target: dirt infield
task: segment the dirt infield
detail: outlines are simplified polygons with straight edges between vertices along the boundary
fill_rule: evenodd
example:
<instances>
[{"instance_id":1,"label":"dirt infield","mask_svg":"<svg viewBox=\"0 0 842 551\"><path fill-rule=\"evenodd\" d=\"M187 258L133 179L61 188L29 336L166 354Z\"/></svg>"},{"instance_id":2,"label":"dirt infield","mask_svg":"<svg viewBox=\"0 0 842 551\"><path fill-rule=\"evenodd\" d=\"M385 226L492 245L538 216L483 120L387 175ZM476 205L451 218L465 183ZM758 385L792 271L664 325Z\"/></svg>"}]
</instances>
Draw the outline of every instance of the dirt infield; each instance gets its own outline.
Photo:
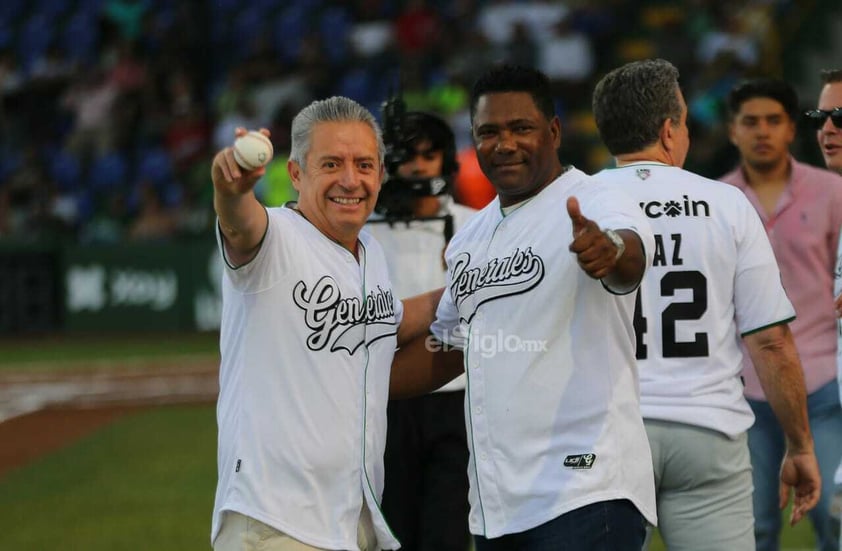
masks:
<instances>
[{"instance_id":1,"label":"dirt infield","mask_svg":"<svg viewBox=\"0 0 842 551\"><path fill-rule=\"evenodd\" d=\"M0 477L9 470L22 465L44 454L60 448L132 411L165 404L183 404L212 403L218 394L218 362L210 359L154 362L123 368L106 367L55 372L0 372L0 453Z\"/></svg>"}]
</instances>

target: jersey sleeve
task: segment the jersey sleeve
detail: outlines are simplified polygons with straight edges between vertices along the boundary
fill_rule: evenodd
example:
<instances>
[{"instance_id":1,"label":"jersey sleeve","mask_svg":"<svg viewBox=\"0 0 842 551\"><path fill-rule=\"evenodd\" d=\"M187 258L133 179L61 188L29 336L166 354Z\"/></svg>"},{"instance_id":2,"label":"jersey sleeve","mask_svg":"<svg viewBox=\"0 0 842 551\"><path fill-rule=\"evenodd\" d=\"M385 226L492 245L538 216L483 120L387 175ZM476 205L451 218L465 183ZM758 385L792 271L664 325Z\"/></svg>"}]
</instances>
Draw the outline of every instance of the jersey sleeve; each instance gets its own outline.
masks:
<instances>
[{"instance_id":1,"label":"jersey sleeve","mask_svg":"<svg viewBox=\"0 0 842 551\"><path fill-rule=\"evenodd\" d=\"M216 228L217 244L223 259L225 276L231 281L233 288L240 292L247 293L257 292L270 288L280 280L286 273L286 267L290 265L290 258L294 255L282 240L282 233L290 234L293 230L288 222L275 207L266 209L268 219L267 228L260 245L260 249L253 259L241 266L234 266L229 262L226 252L223 237L217 221Z\"/></svg>"},{"instance_id":2,"label":"jersey sleeve","mask_svg":"<svg viewBox=\"0 0 842 551\"><path fill-rule=\"evenodd\" d=\"M738 216L734 217L737 225L735 233L738 237L737 246L737 265L735 274L734 291L735 316L738 329L742 337L770 326L789 321L795 318L795 311L783 287L779 269L772 248L757 212L741 192L733 195L735 205L739 210Z\"/></svg>"},{"instance_id":3,"label":"jersey sleeve","mask_svg":"<svg viewBox=\"0 0 842 551\"><path fill-rule=\"evenodd\" d=\"M395 324L398 328L402 322L404 310L403 301L396 298L394 300L394 308Z\"/></svg>"}]
</instances>

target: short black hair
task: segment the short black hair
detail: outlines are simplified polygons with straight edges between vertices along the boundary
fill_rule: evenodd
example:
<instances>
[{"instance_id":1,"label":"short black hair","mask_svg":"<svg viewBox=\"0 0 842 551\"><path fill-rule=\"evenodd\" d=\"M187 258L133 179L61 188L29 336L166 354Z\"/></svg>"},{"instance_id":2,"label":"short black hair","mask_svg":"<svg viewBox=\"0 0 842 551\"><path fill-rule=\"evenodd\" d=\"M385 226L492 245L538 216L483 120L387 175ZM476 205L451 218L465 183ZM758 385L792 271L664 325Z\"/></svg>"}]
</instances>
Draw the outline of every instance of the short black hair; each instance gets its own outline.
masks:
<instances>
[{"instance_id":1,"label":"short black hair","mask_svg":"<svg viewBox=\"0 0 842 551\"><path fill-rule=\"evenodd\" d=\"M820 75L823 84L826 84L842 82L842 69L827 69L821 71Z\"/></svg>"},{"instance_id":2,"label":"short black hair","mask_svg":"<svg viewBox=\"0 0 842 551\"><path fill-rule=\"evenodd\" d=\"M774 100L780 104L791 119L796 120L799 113L798 97L793 87L783 80L775 78L764 78L747 79L739 83L730 91L727 100L728 111L732 118L738 113L743 103L753 98L766 98Z\"/></svg>"},{"instance_id":3,"label":"short black hair","mask_svg":"<svg viewBox=\"0 0 842 551\"><path fill-rule=\"evenodd\" d=\"M441 118L430 113L418 111L410 111L405 114L403 131L408 138L409 145L415 147L422 142L429 141L431 151L443 151L442 176L448 176L455 174L458 170L458 164L456 158L455 136L449 125Z\"/></svg>"},{"instance_id":4,"label":"short black hair","mask_svg":"<svg viewBox=\"0 0 842 551\"><path fill-rule=\"evenodd\" d=\"M492 67L480 76L473 86L470 99L470 117L473 122L478 101L481 96L491 93L522 92L530 94L536 106L549 121L555 116L555 109L554 100L549 79L543 72L533 68L518 65L500 64Z\"/></svg>"}]
</instances>

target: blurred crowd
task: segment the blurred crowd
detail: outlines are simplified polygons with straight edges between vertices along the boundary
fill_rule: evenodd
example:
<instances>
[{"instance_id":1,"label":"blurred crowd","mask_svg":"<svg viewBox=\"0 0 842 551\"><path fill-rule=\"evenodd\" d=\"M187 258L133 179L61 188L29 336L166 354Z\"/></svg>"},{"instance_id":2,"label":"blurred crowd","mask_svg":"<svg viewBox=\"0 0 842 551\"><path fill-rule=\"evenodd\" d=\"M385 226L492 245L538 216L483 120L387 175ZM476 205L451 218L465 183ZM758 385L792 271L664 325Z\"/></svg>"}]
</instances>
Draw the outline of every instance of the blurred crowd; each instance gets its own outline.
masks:
<instances>
[{"instance_id":1,"label":"blurred crowd","mask_svg":"<svg viewBox=\"0 0 842 551\"><path fill-rule=\"evenodd\" d=\"M293 196L285 169L291 116L314 98L340 94L356 99L377 114L383 101L400 89L409 108L439 113L454 125L465 172L471 168L467 94L476 74L492 63L505 60L535 66L550 76L557 90L557 109L563 123L562 159L589 172L605 167L609 159L598 138L590 108L591 88L604 72L623 62L646 57L665 57L679 68L689 107L693 144L687 168L711 176L726 172L733 162L722 123L723 99L732 85L745 75L782 75L781 51L795 25L812 14L794 0L689 0L685 2L454 0L255 0L245 3L234 0L2 0L0 10L0 239L66 239L87 244L208 235L213 223L209 169L212 152L232 142L234 127L270 128L276 155L257 191L268 205L280 204Z\"/></svg>"}]
</instances>

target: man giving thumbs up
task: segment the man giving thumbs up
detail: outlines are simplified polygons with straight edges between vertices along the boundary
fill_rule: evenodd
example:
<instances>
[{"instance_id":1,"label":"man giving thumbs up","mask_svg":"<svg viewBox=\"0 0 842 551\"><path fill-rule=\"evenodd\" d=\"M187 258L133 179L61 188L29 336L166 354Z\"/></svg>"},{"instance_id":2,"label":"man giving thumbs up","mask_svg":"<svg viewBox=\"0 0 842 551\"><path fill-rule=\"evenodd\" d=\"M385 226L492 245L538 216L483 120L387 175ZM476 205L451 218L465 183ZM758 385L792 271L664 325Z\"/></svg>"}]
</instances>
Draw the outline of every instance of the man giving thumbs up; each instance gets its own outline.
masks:
<instances>
[{"instance_id":1,"label":"man giving thumbs up","mask_svg":"<svg viewBox=\"0 0 842 551\"><path fill-rule=\"evenodd\" d=\"M638 403L633 320L634 292L653 256L654 238L640 208L623 193L599 183L575 168L562 166L557 154L561 133L546 75L529 68L504 66L489 70L475 83L471 98L472 130L480 166L497 191L499 197L469 220L454 236L445 254L449 278L431 330L440 343L428 339L426 350L433 355L463 354L468 380L465 409L470 453L469 523L477 551L518 549L523 551L608 549L640 551L647 520L654 523L656 514L651 458ZM392 372L392 387L413 369L403 369L405 357L424 358L424 347L401 349Z\"/></svg>"}]
</instances>

